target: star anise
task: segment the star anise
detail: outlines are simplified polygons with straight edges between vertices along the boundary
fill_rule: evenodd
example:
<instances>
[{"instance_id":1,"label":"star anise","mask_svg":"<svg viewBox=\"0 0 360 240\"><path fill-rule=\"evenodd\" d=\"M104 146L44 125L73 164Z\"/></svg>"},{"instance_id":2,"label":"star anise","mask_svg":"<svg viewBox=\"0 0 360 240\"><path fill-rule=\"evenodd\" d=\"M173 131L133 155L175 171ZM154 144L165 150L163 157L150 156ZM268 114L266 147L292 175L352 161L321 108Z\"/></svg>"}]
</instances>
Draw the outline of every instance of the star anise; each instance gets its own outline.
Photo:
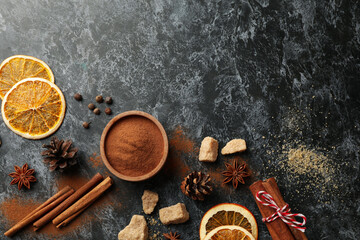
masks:
<instances>
[{"instance_id":1,"label":"star anise","mask_svg":"<svg viewBox=\"0 0 360 240\"><path fill-rule=\"evenodd\" d=\"M176 231L175 233L171 232L169 233L164 233L163 235L166 239L171 240L180 240L180 233L179 235Z\"/></svg>"},{"instance_id":2,"label":"star anise","mask_svg":"<svg viewBox=\"0 0 360 240\"><path fill-rule=\"evenodd\" d=\"M16 165L14 166L15 172L10 173L9 176L14 178L11 182L10 184L12 185L18 183L18 188L19 190L24 186L30 189L30 182L36 182L36 178L33 176L31 175L36 171L33 169L28 169L28 165L26 162L20 169L20 167Z\"/></svg>"},{"instance_id":3,"label":"star anise","mask_svg":"<svg viewBox=\"0 0 360 240\"><path fill-rule=\"evenodd\" d=\"M233 187L236 189L238 186L239 181L240 183L245 184L245 182L243 178L250 176L249 172L247 170L247 164L245 163L243 163L239 165L237 161L235 159L233 163L234 164L225 163L227 170L222 172L222 175L226 177L225 178L223 181L224 184L228 183L232 181Z\"/></svg>"}]
</instances>

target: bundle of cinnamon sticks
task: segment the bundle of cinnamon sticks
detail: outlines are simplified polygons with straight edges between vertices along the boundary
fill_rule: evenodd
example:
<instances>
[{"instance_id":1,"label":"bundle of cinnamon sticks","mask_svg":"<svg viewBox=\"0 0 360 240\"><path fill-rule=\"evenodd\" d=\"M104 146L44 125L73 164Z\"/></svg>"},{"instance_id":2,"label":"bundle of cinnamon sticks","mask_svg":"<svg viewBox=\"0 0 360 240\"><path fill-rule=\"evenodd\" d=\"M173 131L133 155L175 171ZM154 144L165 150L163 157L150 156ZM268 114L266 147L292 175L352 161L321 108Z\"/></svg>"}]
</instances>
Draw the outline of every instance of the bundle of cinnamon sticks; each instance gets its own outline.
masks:
<instances>
[{"instance_id":1,"label":"bundle of cinnamon sticks","mask_svg":"<svg viewBox=\"0 0 360 240\"><path fill-rule=\"evenodd\" d=\"M275 213L275 209L268 206L263 205L256 200L256 196L259 191L264 191L270 194L273 198L277 205L281 208L285 206L286 204L281 194L275 179L271 178L264 181L258 181L254 183L249 187L252 193L263 218L266 218L270 216ZM284 222L279 218L278 218L271 222L266 222L267 227L273 240L307 240L306 234L290 226Z\"/></svg>"},{"instance_id":2,"label":"bundle of cinnamon sticks","mask_svg":"<svg viewBox=\"0 0 360 240\"><path fill-rule=\"evenodd\" d=\"M112 179L108 176L105 180L101 174L97 173L89 182L76 191L68 186L65 187L34 210L19 222L6 232L3 234L9 238L28 225L33 223L34 231L36 231L51 221L58 228L64 227L87 208L107 190L113 183Z\"/></svg>"}]
</instances>

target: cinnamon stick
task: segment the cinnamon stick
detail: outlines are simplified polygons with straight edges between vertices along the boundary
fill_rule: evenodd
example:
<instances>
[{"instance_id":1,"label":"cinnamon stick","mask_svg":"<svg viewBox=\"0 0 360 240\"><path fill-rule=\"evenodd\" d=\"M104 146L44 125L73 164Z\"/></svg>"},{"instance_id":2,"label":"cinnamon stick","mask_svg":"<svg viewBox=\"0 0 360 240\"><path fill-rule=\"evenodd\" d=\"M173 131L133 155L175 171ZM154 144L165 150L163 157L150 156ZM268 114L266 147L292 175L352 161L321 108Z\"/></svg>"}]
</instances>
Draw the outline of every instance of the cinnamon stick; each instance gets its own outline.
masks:
<instances>
[{"instance_id":1,"label":"cinnamon stick","mask_svg":"<svg viewBox=\"0 0 360 240\"><path fill-rule=\"evenodd\" d=\"M79 211L71 216L72 217L69 217L56 226L57 228L61 228L67 226L68 222L69 223L75 218L79 215L85 210L94 202L97 200L95 198L94 201L91 202Z\"/></svg>"},{"instance_id":2,"label":"cinnamon stick","mask_svg":"<svg viewBox=\"0 0 360 240\"><path fill-rule=\"evenodd\" d=\"M285 223L280 219L279 218L271 222L266 222L266 225L268 229L273 240L293 240L295 239L291 232L286 223ZM263 205L256 200L256 194L260 191L267 191L263 184L263 181L257 181L250 186L250 189L254 197L256 203L260 211L263 218L265 218L271 215L275 212L275 209Z\"/></svg>"},{"instance_id":3,"label":"cinnamon stick","mask_svg":"<svg viewBox=\"0 0 360 240\"><path fill-rule=\"evenodd\" d=\"M37 221L33 224L34 230L35 231L36 231L51 221L71 205L79 199L102 180L103 180L103 176L99 173L97 173L97 174L71 196L51 211Z\"/></svg>"},{"instance_id":4,"label":"cinnamon stick","mask_svg":"<svg viewBox=\"0 0 360 240\"><path fill-rule=\"evenodd\" d=\"M286 204L286 203L283 198L277 184L275 179L273 178L269 178L263 182L263 185L268 193L272 196L274 200L280 208L284 207ZM289 228L293 235L296 240L306 240L308 239L305 234L305 233L298 230L288 225Z\"/></svg>"},{"instance_id":5,"label":"cinnamon stick","mask_svg":"<svg viewBox=\"0 0 360 240\"><path fill-rule=\"evenodd\" d=\"M68 185L61 190L46 201L34 210L23 218L23 219L6 232L3 234L8 237L12 237L15 234L20 230L26 226L40 217L45 214L65 199L75 191L70 187Z\"/></svg>"},{"instance_id":6,"label":"cinnamon stick","mask_svg":"<svg viewBox=\"0 0 360 240\"><path fill-rule=\"evenodd\" d=\"M88 193L71 206L58 216L51 222L57 226L55 227L60 228L66 225L88 207L97 199L111 186L113 182L111 178L107 177L93 189Z\"/></svg>"}]
</instances>

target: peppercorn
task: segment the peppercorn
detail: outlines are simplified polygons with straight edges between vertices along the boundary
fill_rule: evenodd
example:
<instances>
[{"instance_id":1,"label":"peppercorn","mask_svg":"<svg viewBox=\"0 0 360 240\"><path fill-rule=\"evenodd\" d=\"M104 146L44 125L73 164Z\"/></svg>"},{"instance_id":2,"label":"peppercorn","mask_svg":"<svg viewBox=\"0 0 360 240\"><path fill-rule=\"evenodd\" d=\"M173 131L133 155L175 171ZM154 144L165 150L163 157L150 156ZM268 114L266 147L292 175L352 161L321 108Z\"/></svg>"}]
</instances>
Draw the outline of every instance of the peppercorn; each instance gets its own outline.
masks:
<instances>
[{"instance_id":1,"label":"peppercorn","mask_svg":"<svg viewBox=\"0 0 360 240\"><path fill-rule=\"evenodd\" d=\"M91 104L88 104L88 108L91 110L94 110L95 109L95 105L93 103L89 103Z\"/></svg>"},{"instance_id":2,"label":"peppercorn","mask_svg":"<svg viewBox=\"0 0 360 240\"><path fill-rule=\"evenodd\" d=\"M82 95L79 93L78 93L74 94L74 96L75 100L80 101L82 100Z\"/></svg>"},{"instance_id":3,"label":"peppercorn","mask_svg":"<svg viewBox=\"0 0 360 240\"><path fill-rule=\"evenodd\" d=\"M107 104L112 104L113 101L111 97L107 97L106 96L105 101Z\"/></svg>"},{"instance_id":4,"label":"peppercorn","mask_svg":"<svg viewBox=\"0 0 360 240\"><path fill-rule=\"evenodd\" d=\"M109 108L105 108L105 112L107 115L111 115L112 114L112 110Z\"/></svg>"},{"instance_id":5,"label":"peppercorn","mask_svg":"<svg viewBox=\"0 0 360 240\"><path fill-rule=\"evenodd\" d=\"M100 109L98 108L96 108L92 111L97 115L101 114L100 113Z\"/></svg>"},{"instance_id":6,"label":"peppercorn","mask_svg":"<svg viewBox=\"0 0 360 240\"><path fill-rule=\"evenodd\" d=\"M99 96L96 96L95 100L97 101L95 102L102 103L103 101L103 97L101 95L97 95Z\"/></svg>"},{"instance_id":7,"label":"peppercorn","mask_svg":"<svg viewBox=\"0 0 360 240\"><path fill-rule=\"evenodd\" d=\"M87 129L90 127L90 123L86 122L83 122L83 126L86 130Z\"/></svg>"}]
</instances>

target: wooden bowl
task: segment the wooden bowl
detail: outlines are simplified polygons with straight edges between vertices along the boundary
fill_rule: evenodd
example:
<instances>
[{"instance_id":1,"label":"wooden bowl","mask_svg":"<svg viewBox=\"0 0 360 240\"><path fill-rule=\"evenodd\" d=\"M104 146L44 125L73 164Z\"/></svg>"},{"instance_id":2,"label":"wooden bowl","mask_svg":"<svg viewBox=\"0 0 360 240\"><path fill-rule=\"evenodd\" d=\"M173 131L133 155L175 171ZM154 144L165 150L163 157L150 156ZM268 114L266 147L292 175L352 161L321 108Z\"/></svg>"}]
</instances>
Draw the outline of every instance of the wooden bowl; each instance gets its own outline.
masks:
<instances>
[{"instance_id":1,"label":"wooden bowl","mask_svg":"<svg viewBox=\"0 0 360 240\"><path fill-rule=\"evenodd\" d=\"M100 149L102 160L111 173L121 179L134 182L141 181L148 179L152 177L158 173L164 165L166 161L168 153L169 148L167 135L162 125L156 118L149 114L141 111L128 111L120 114L114 117L106 126L103 131L101 138L100 145ZM159 129L163 139L164 145L163 151L163 155L157 166L152 170L144 175L136 176L128 176L121 173L112 167L107 158L106 153L105 147L105 143L108 133L111 128L116 122L120 121L124 118L131 116L138 116L143 117L153 122Z\"/></svg>"}]
</instances>

